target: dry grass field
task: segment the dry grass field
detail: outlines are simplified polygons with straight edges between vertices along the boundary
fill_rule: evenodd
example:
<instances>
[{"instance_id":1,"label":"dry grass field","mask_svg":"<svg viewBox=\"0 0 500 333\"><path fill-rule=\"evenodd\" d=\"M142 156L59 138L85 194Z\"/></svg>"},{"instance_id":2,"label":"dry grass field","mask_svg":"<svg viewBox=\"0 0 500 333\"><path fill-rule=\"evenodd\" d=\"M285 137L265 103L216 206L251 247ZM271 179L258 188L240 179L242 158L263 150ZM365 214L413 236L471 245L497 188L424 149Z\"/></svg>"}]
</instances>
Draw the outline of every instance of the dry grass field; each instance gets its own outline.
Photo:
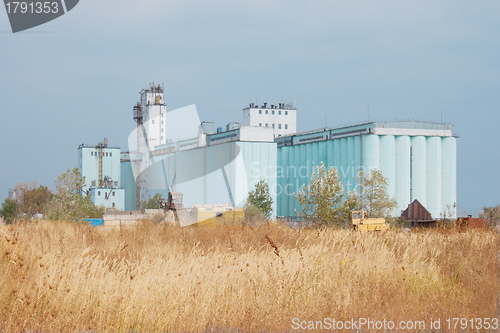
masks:
<instances>
[{"instance_id":1,"label":"dry grass field","mask_svg":"<svg viewBox=\"0 0 500 333\"><path fill-rule=\"evenodd\" d=\"M95 227L63 222L34 222L0 228L0 332L73 332L77 331L130 332L238 330L245 331L291 331L293 318L308 320L367 318L374 320L429 320L433 318L493 318L500 288L497 260L499 241L497 233L491 230L459 232L447 230L406 233L395 231L366 234L330 229L319 230L309 229L296 230L282 226L270 224L254 228L246 226L228 227L217 229L181 228L145 222L127 229Z\"/></svg>"}]
</instances>

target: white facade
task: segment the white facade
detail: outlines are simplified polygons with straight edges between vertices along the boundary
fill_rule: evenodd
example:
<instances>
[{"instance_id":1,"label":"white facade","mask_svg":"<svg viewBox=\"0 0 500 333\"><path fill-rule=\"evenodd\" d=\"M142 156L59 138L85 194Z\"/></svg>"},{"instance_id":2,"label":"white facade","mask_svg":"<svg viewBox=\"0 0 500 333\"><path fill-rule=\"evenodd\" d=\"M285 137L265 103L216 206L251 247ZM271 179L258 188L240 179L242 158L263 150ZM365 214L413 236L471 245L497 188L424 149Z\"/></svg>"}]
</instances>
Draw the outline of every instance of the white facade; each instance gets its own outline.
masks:
<instances>
[{"instance_id":1,"label":"white facade","mask_svg":"<svg viewBox=\"0 0 500 333\"><path fill-rule=\"evenodd\" d=\"M243 126L264 127L269 127L273 128L274 137L278 137L297 132L296 131L296 108L290 103L280 103L277 105L272 105L268 106L266 102L260 107L251 102L249 106L243 109Z\"/></svg>"},{"instance_id":2,"label":"white facade","mask_svg":"<svg viewBox=\"0 0 500 333\"><path fill-rule=\"evenodd\" d=\"M136 208L139 208L140 201L149 199L149 191L150 183L149 174L142 171L150 167L149 152L153 151L155 147L166 143L166 106L164 102L164 88L159 83L156 87L153 83L148 89L141 90L140 95L140 101L134 108L133 118L137 121L137 128L135 132L135 139L136 143L132 153L140 157L135 164L135 169L139 193L136 199L137 204Z\"/></svg>"},{"instance_id":3,"label":"white facade","mask_svg":"<svg viewBox=\"0 0 500 333\"><path fill-rule=\"evenodd\" d=\"M154 147L166 143L165 122L166 106L164 102L164 96L163 87L159 86L152 86L148 89L142 90L140 94L140 101L142 116L142 121L146 135L141 139L146 140L145 144L149 147L150 151L154 150Z\"/></svg>"}]
</instances>

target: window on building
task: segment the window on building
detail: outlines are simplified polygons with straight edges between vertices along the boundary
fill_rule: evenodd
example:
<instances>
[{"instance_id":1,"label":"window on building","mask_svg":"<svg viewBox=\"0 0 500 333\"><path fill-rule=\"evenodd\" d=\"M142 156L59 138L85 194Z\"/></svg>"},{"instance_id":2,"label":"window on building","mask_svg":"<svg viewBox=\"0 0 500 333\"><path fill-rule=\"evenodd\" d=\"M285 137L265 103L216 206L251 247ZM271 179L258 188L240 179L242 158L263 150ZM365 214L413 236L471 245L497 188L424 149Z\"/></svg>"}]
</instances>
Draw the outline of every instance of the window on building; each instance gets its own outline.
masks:
<instances>
[{"instance_id":1,"label":"window on building","mask_svg":"<svg viewBox=\"0 0 500 333\"><path fill-rule=\"evenodd\" d=\"M262 114L262 110L259 110L259 114Z\"/></svg>"},{"instance_id":2,"label":"window on building","mask_svg":"<svg viewBox=\"0 0 500 333\"><path fill-rule=\"evenodd\" d=\"M265 127L268 127L268 124L265 124Z\"/></svg>"},{"instance_id":3,"label":"window on building","mask_svg":"<svg viewBox=\"0 0 500 333\"><path fill-rule=\"evenodd\" d=\"M113 207L115 207L115 203L113 201L112 206Z\"/></svg>"},{"instance_id":4,"label":"window on building","mask_svg":"<svg viewBox=\"0 0 500 333\"><path fill-rule=\"evenodd\" d=\"M99 191L98 191L98 195L99 197L101 192Z\"/></svg>"},{"instance_id":5,"label":"window on building","mask_svg":"<svg viewBox=\"0 0 500 333\"><path fill-rule=\"evenodd\" d=\"M115 191L114 192L113 190L112 195L115 196Z\"/></svg>"},{"instance_id":6,"label":"window on building","mask_svg":"<svg viewBox=\"0 0 500 333\"><path fill-rule=\"evenodd\" d=\"M268 114L268 110L267 111L266 109L265 114Z\"/></svg>"},{"instance_id":7,"label":"window on building","mask_svg":"<svg viewBox=\"0 0 500 333\"><path fill-rule=\"evenodd\" d=\"M91 186L95 186L96 185L96 181L94 180L91 181Z\"/></svg>"},{"instance_id":8,"label":"window on building","mask_svg":"<svg viewBox=\"0 0 500 333\"><path fill-rule=\"evenodd\" d=\"M283 135L280 134L277 136L281 137Z\"/></svg>"},{"instance_id":9,"label":"window on building","mask_svg":"<svg viewBox=\"0 0 500 333\"><path fill-rule=\"evenodd\" d=\"M154 124L154 118L152 121L152 124Z\"/></svg>"},{"instance_id":10,"label":"window on building","mask_svg":"<svg viewBox=\"0 0 500 333\"><path fill-rule=\"evenodd\" d=\"M262 123L259 123L259 126L262 126Z\"/></svg>"},{"instance_id":11,"label":"window on building","mask_svg":"<svg viewBox=\"0 0 500 333\"><path fill-rule=\"evenodd\" d=\"M278 115L281 115L281 110L279 110L278 113Z\"/></svg>"},{"instance_id":12,"label":"window on building","mask_svg":"<svg viewBox=\"0 0 500 333\"><path fill-rule=\"evenodd\" d=\"M91 152L91 156L93 156L93 152Z\"/></svg>"},{"instance_id":13,"label":"window on building","mask_svg":"<svg viewBox=\"0 0 500 333\"><path fill-rule=\"evenodd\" d=\"M106 156L108 157L108 152L106 152Z\"/></svg>"},{"instance_id":14,"label":"window on building","mask_svg":"<svg viewBox=\"0 0 500 333\"><path fill-rule=\"evenodd\" d=\"M114 181L114 185L115 187L118 186L118 181Z\"/></svg>"},{"instance_id":15,"label":"window on building","mask_svg":"<svg viewBox=\"0 0 500 333\"><path fill-rule=\"evenodd\" d=\"M275 128L275 124L272 124L273 130Z\"/></svg>"},{"instance_id":16,"label":"window on building","mask_svg":"<svg viewBox=\"0 0 500 333\"><path fill-rule=\"evenodd\" d=\"M288 129L288 124L285 124L285 129Z\"/></svg>"},{"instance_id":17,"label":"window on building","mask_svg":"<svg viewBox=\"0 0 500 333\"><path fill-rule=\"evenodd\" d=\"M278 124L278 129L281 129L281 124Z\"/></svg>"},{"instance_id":18,"label":"window on building","mask_svg":"<svg viewBox=\"0 0 500 333\"><path fill-rule=\"evenodd\" d=\"M288 111L285 111L285 115L288 115Z\"/></svg>"},{"instance_id":19,"label":"window on building","mask_svg":"<svg viewBox=\"0 0 500 333\"><path fill-rule=\"evenodd\" d=\"M272 112L272 115L276 114L275 113L274 109Z\"/></svg>"},{"instance_id":20,"label":"window on building","mask_svg":"<svg viewBox=\"0 0 500 333\"><path fill-rule=\"evenodd\" d=\"M109 154L110 158L112 156L112 152L110 152Z\"/></svg>"}]
</instances>

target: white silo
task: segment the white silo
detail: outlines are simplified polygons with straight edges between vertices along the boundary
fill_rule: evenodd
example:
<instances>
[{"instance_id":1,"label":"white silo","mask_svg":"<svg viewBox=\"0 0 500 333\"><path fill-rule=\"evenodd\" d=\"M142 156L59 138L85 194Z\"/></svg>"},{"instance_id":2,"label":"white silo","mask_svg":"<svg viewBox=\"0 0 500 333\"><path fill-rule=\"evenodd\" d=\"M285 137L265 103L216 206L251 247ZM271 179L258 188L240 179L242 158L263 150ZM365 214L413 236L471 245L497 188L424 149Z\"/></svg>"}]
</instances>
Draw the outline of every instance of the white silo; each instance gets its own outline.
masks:
<instances>
[{"instance_id":1,"label":"white silo","mask_svg":"<svg viewBox=\"0 0 500 333\"><path fill-rule=\"evenodd\" d=\"M427 207L427 172L426 174L427 164L426 141L424 136L416 136L411 138L411 196L410 201L412 202L416 199L425 207Z\"/></svg>"},{"instance_id":2,"label":"white silo","mask_svg":"<svg viewBox=\"0 0 500 333\"><path fill-rule=\"evenodd\" d=\"M410 151L411 141L409 136L405 135L396 136L396 188L397 205L396 215L398 215L407 208L407 206L410 202Z\"/></svg>"},{"instance_id":3,"label":"white silo","mask_svg":"<svg viewBox=\"0 0 500 333\"><path fill-rule=\"evenodd\" d=\"M381 144L380 153L381 157L380 162L380 168L384 176L388 181L388 193L390 197L394 197L396 194L396 143L394 135L381 135L380 146Z\"/></svg>"},{"instance_id":4,"label":"white silo","mask_svg":"<svg viewBox=\"0 0 500 333\"><path fill-rule=\"evenodd\" d=\"M442 207L442 139L439 137L427 137L427 204L426 208L434 218L439 218L443 212Z\"/></svg>"}]
</instances>

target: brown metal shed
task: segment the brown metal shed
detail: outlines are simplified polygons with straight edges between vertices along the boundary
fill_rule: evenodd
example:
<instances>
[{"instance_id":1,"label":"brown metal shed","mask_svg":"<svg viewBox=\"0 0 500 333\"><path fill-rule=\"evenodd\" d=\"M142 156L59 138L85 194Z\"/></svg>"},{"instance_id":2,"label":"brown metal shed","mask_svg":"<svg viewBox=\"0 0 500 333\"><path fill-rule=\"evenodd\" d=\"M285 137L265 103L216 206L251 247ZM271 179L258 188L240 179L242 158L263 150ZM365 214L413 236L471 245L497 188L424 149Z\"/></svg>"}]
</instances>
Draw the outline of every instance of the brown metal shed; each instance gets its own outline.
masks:
<instances>
[{"instance_id":1,"label":"brown metal shed","mask_svg":"<svg viewBox=\"0 0 500 333\"><path fill-rule=\"evenodd\" d=\"M416 199L412 202L412 203L408 205L407 209L402 213L401 217L405 218L408 221L427 221L432 220L432 216L431 215L423 205Z\"/></svg>"}]
</instances>

